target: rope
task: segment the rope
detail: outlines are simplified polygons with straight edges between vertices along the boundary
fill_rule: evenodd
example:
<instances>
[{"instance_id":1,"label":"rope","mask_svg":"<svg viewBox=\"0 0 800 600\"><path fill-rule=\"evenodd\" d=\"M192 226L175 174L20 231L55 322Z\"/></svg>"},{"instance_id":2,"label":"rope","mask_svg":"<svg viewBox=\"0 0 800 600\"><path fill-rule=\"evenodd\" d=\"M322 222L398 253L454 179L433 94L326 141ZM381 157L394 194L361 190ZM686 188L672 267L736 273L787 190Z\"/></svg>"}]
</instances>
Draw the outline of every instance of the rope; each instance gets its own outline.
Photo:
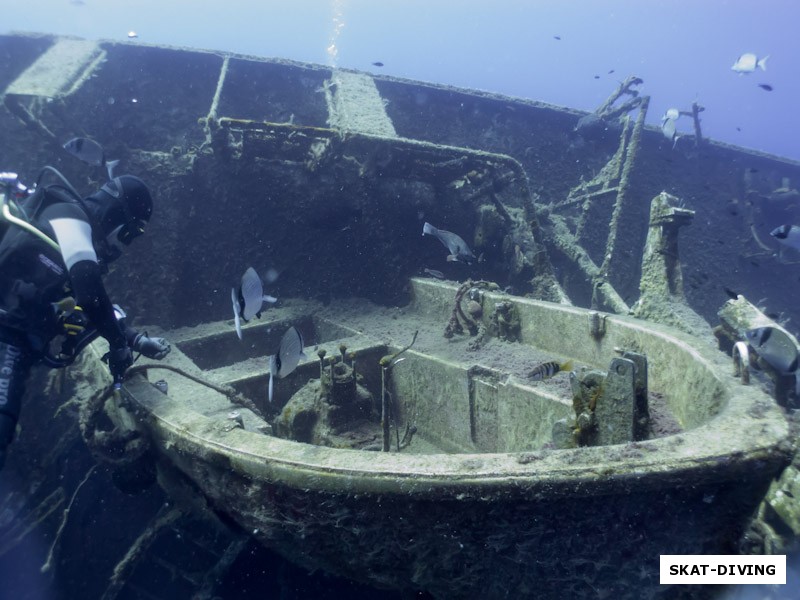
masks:
<instances>
[{"instance_id":1,"label":"rope","mask_svg":"<svg viewBox=\"0 0 800 600\"><path fill-rule=\"evenodd\" d=\"M86 401L81 404L79 412L79 427L84 441L96 459L114 466L128 465L141 457L149 448L149 443L137 430L126 430L116 426L111 430L103 430L99 424L104 413L104 405L115 394L119 402L125 402L122 395L110 386L96 392ZM148 364L131 367L126 373L126 378L139 374L144 374L150 369L166 369L212 389L223 395L232 403L246 408L263 418L260 411L254 403L241 395L229 386L221 386L191 374L179 368L169 365Z\"/></svg>"},{"instance_id":2,"label":"rope","mask_svg":"<svg viewBox=\"0 0 800 600\"><path fill-rule=\"evenodd\" d=\"M79 412L79 427L83 439L95 458L102 462L116 466L130 464L143 455L149 447L149 443L136 430L126 430L116 427L110 431L101 429L100 420L104 414L104 407L106 402L115 392L112 386L96 391L86 402L81 404Z\"/></svg>"},{"instance_id":3,"label":"rope","mask_svg":"<svg viewBox=\"0 0 800 600\"><path fill-rule=\"evenodd\" d=\"M261 411L254 403L237 392L229 386L222 386L187 372L177 367L165 364L147 364L145 365L139 365L129 368L126 373L126 377L130 377L137 374L142 374L151 369L164 369L174 372L199 384L210 388L223 395L232 403L248 409L263 418Z\"/></svg>"}]
</instances>

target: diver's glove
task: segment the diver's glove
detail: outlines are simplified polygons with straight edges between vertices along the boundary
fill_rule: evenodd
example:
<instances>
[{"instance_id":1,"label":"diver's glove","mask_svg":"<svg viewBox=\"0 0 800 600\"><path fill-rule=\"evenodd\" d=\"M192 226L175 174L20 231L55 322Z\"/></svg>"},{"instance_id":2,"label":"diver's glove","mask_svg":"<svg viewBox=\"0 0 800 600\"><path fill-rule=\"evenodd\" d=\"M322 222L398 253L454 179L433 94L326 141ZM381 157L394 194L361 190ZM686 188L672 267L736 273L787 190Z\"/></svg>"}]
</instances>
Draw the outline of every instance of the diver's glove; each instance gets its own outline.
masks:
<instances>
[{"instance_id":1,"label":"diver's glove","mask_svg":"<svg viewBox=\"0 0 800 600\"><path fill-rule=\"evenodd\" d=\"M132 365L133 361L131 349L127 346L120 346L115 348L111 348L107 354L109 367L111 373L115 383L122 383L126 370Z\"/></svg>"},{"instance_id":2,"label":"diver's glove","mask_svg":"<svg viewBox=\"0 0 800 600\"><path fill-rule=\"evenodd\" d=\"M148 358L159 360L165 358L171 349L169 342L165 339L160 337L149 337L145 334L138 334L131 345L133 349Z\"/></svg>"}]
</instances>

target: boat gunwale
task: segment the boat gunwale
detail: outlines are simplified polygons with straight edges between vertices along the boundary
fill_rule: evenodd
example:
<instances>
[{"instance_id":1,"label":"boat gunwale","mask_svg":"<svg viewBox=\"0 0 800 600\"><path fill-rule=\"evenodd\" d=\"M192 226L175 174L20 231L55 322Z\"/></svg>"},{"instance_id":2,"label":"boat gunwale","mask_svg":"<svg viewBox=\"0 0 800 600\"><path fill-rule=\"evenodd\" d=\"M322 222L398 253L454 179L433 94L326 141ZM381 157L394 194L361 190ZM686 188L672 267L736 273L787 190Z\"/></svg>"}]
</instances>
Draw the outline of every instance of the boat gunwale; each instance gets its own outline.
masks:
<instances>
[{"instance_id":1,"label":"boat gunwale","mask_svg":"<svg viewBox=\"0 0 800 600\"><path fill-rule=\"evenodd\" d=\"M502 453L428 454L385 453L315 446L231 427L227 423L199 414L157 391L143 376L136 376L124 386L127 392L150 416L151 434L167 452L178 451L202 457L210 464L234 470L243 476L298 488L332 491L422 494L445 492L495 494L517 490L530 494L553 494L558 488L567 493L595 493L630 487L680 485L692 481L724 481L753 470L757 462L762 472L775 473L789 460L785 442L789 437L788 424L773 400L757 387L741 385L732 375L723 379L724 368L730 369L721 352L701 346L698 340L681 332L626 316L606 315L607 326L619 328L619 332L657 337L684 350L708 372L724 397L718 413L706 422L679 434L628 444L560 450L545 450ZM533 303L540 308L572 314L581 318L590 313L588 309L508 296L516 302Z\"/></svg>"},{"instance_id":2,"label":"boat gunwale","mask_svg":"<svg viewBox=\"0 0 800 600\"><path fill-rule=\"evenodd\" d=\"M157 427L150 437L160 438L162 449L180 459L190 456L200 459L211 467L270 484L308 490L355 493L392 493L418 495L471 494L486 498L510 492L522 493L527 496L611 493L622 490L670 487L690 484L724 482L753 472L754 464L758 465L761 473L771 474L770 463L777 469L788 461L788 456L776 451L775 445L756 445L746 450L738 448L732 453L716 452L675 457L666 465L658 442L669 438L639 443L640 448L652 443L650 459L632 459L621 454L609 460L609 450L626 446L611 446L535 452L416 455L327 448L282 439L240 429L226 430L215 426L215 420L192 411L177 409L180 415L174 413L177 403L156 399L159 405L150 407L151 423ZM683 448L691 448L691 435L681 434ZM569 453L582 453L580 462L567 458ZM148 388L153 387L140 376L136 377ZM153 388L145 394L161 394ZM408 463L417 463L416 468L408 468Z\"/></svg>"}]
</instances>

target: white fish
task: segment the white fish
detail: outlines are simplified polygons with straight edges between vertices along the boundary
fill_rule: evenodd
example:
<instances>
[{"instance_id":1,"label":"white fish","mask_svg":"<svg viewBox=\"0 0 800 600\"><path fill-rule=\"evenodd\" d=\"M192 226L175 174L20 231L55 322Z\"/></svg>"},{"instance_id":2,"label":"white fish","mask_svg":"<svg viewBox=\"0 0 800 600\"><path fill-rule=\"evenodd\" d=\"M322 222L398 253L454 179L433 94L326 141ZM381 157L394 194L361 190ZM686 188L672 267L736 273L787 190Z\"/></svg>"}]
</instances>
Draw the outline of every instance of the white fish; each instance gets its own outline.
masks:
<instances>
[{"instance_id":1,"label":"white fish","mask_svg":"<svg viewBox=\"0 0 800 600\"><path fill-rule=\"evenodd\" d=\"M102 146L97 142L88 138L82 137L77 137L71 139L63 145L64 149L86 163L95 166L105 166L108 173L109 180L114 179L113 172L114 168L119 164L120 160L107 161Z\"/></svg>"},{"instance_id":2,"label":"white fish","mask_svg":"<svg viewBox=\"0 0 800 600\"><path fill-rule=\"evenodd\" d=\"M662 118L662 123L667 120L671 119L672 120L676 120L680 117L680 113L679 109L675 108L668 108Z\"/></svg>"},{"instance_id":3,"label":"white fish","mask_svg":"<svg viewBox=\"0 0 800 600\"><path fill-rule=\"evenodd\" d=\"M476 259L466 242L461 237L454 233L447 231L438 229L425 221L423 228L423 235L432 235L438 238L443 245L449 250L450 254L447 258L448 261L461 261L470 264Z\"/></svg>"},{"instance_id":4,"label":"white fish","mask_svg":"<svg viewBox=\"0 0 800 600\"><path fill-rule=\"evenodd\" d=\"M758 68L766 72L766 62L769 57L768 55L760 59L757 58L756 54L752 53L745 53L739 57L731 68L731 69L740 74L751 73L753 72Z\"/></svg>"},{"instance_id":5,"label":"white fish","mask_svg":"<svg viewBox=\"0 0 800 600\"><path fill-rule=\"evenodd\" d=\"M661 128L662 133L669 141L674 141L676 134L676 120L668 118L663 121Z\"/></svg>"},{"instance_id":6,"label":"white fish","mask_svg":"<svg viewBox=\"0 0 800 600\"><path fill-rule=\"evenodd\" d=\"M235 324L237 336L242 339L240 318L246 322L250 320L254 317L260 317L262 307L264 302L275 303L277 298L264 294L261 280L253 267L249 267L242 276L241 283L238 289L232 287L231 296L233 307Z\"/></svg>"},{"instance_id":7,"label":"white fish","mask_svg":"<svg viewBox=\"0 0 800 600\"><path fill-rule=\"evenodd\" d=\"M295 370L300 360L307 358L303 351L304 344L302 336L298 330L294 327L290 327L284 334L281 341L278 353L270 357L269 370L270 376L269 381L268 394L269 402L272 402L273 396L273 377L284 378Z\"/></svg>"},{"instance_id":8,"label":"white fish","mask_svg":"<svg viewBox=\"0 0 800 600\"><path fill-rule=\"evenodd\" d=\"M774 327L767 326L748 330L745 334L748 341L760 358L781 374L788 375L797 372L798 362L798 353L796 344L786 333Z\"/></svg>"},{"instance_id":9,"label":"white fish","mask_svg":"<svg viewBox=\"0 0 800 600\"><path fill-rule=\"evenodd\" d=\"M239 300L238 295L235 288L231 288L231 296L233 307L234 314L235 328L237 335L240 340L242 339L242 335L241 322L239 314L240 307L239 306Z\"/></svg>"},{"instance_id":10,"label":"white fish","mask_svg":"<svg viewBox=\"0 0 800 600\"><path fill-rule=\"evenodd\" d=\"M138 38L138 34L134 31L132 30L128 32L127 36L129 39L133 39Z\"/></svg>"},{"instance_id":11,"label":"white fish","mask_svg":"<svg viewBox=\"0 0 800 600\"><path fill-rule=\"evenodd\" d=\"M800 250L800 226L784 224L770 232L770 235L776 238L779 242L796 250Z\"/></svg>"}]
</instances>

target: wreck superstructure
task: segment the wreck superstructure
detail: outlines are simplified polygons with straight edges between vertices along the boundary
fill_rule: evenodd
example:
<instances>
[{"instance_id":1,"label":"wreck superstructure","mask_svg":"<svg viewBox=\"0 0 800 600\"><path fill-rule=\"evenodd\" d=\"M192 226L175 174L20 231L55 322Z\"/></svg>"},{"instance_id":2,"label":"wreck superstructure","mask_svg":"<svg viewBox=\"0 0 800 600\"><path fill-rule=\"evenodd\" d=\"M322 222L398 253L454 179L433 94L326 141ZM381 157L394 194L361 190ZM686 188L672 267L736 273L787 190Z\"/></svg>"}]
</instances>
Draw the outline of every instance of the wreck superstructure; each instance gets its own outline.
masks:
<instances>
[{"instance_id":1,"label":"wreck superstructure","mask_svg":"<svg viewBox=\"0 0 800 600\"><path fill-rule=\"evenodd\" d=\"M518 569L542 559L538 547L552 540L564 569L565 588L584 594L645 545L629 537L596 562L574 545L602 547L621 528L651 531L653 548L681 551L731 551L734 541L717 539L725 529L739 534L770 480L786 462L787 425L765 395L722 374L731 368L714 350L652 325L606 314L634 312L703 338L729 288L756 297L764 286L776 287L770 309L798 320L791 294L798 283L766 242L770 219L789 210L800 173L796 163L688 136L674 144L643 124L648 104L631 78L593 115L529 101L318 66L222 53L40 36L4 36L0 84L5 90L0 121L9 141L0 150L0 161L32 180L40 164L55 164L83 192L104 178L61 150L65 139L82 134L102 142L107 155L151 183L158 206L147 236L108 278L115 298L141 323L158 324L176 339L176 354L255 402L235 418L226 398L208 416L177 400L174 380L169 401L139 375L127 386L158 455L191 479L216 510L230 509L239 525L295 561L386 587L467 593L481 579L491 597L499 597L505 586L523 596L542 578L535 569L513 580L499 565L503 560ZM454 288L413 279L424 267L441 268L449 280L490 279L507 291L490 302L520 306L519 339L496 346L500 355L536 347L604 370L623 352L646 353L653 390L668 397L669 412L685 431L655 439L630 439L608 447L555 449L553 426L563 419L565 437L580 421L569 389L560 400L530 399L521 374L471 361L466 347L457 360L412 348L396 371L395 396L407 399L426 386L461 408L420 402L419 444L430 443L430 454L334 449L268 436L276 408L263 405L264 365L237 349L235 336L218 328L228 315L231 275L252 264L275 266L281 273L276 294L299 311L267 322L275 328L297 320L312 334L328 327L334 345L344 338L375 395L381 355L399 351L404 340L358 330L323 307L356 296L381 306L409 306L408 335L415 321L431 327L446 318ZM461 233L481 259L477 265L447 264L440 244L420 237L423 219ZM278 388L285 400L318 367L312 361ZM620 594L636 594L635 568L652 568L645 558L620 579ZM203 362L208 354L230 357L224 368ZM427 360L415 382L400 375ZM567 529L580 532L580 541L557 537ZM389 316L375 308L377 331ZM675 506L697 519L675 518ZM520 513L531 528L518 528ZM554 303L538 305L522 295ZM424 548L437 548L437 561ZM649 512L655 497L661 510Z\"/></svg>"}]
</instances>

